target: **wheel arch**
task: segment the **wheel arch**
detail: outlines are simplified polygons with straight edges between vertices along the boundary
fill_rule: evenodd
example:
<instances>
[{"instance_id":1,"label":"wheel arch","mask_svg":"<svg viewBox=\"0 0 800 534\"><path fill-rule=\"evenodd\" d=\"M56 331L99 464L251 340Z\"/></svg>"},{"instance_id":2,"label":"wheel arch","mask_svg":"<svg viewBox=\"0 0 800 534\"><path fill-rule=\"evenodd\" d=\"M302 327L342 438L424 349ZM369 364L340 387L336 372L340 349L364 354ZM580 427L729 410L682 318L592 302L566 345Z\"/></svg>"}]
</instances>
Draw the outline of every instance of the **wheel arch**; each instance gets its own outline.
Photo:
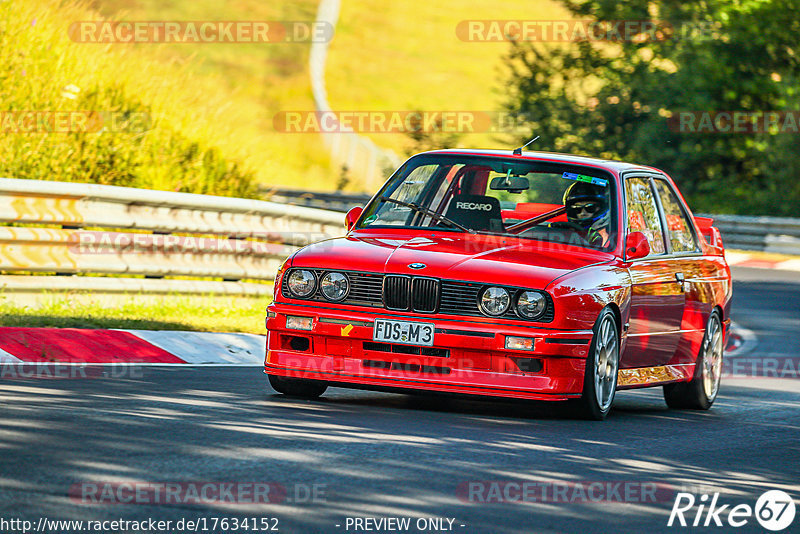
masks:
<instances>
[{"instance_id":1,"label":"wheel arch","mask_svg":"<svg viewBox=\"0 0 800 534\"><path fill-rule=\"evenodd\" d=\"M611 302L602 309L610 309L613 313L616 319L617 331L618 338L621 340L622 338L622 330L623 330L621 310L616 302Z\"/></svg>"}]
</instances>

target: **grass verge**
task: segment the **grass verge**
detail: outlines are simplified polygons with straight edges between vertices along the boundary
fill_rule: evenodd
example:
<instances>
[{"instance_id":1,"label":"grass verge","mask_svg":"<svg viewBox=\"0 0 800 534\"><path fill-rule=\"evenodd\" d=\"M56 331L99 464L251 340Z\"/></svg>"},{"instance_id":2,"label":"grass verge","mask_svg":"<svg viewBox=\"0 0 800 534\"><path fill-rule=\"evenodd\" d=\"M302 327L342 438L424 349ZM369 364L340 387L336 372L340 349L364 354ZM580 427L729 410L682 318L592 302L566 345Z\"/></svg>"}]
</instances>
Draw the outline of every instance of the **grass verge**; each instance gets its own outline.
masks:
<instances>
[{"instance_id":1,"label":"grass verge","mask_svg":"<svg viewBox=\"0 0 800 534\"><path fill-rule=\"evenodd\" d=\"M52 293L33 296L26 300L16 295L0 295L0 326L16 327L87 328L103 328L221 332L236 332L264 334L265 307L270 302L270 298L254 297L190 296L176 295L107 295L74 292L70 293Z\"/></svg>"}]
</instances>

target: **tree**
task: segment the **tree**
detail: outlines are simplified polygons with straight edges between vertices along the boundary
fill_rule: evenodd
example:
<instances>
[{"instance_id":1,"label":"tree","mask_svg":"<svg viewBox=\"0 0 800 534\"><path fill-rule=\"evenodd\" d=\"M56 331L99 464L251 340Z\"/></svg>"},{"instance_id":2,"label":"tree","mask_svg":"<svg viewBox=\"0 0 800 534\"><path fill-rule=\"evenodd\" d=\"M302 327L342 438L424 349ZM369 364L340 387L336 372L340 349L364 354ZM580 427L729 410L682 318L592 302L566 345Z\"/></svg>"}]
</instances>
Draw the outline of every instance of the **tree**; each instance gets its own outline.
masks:
<instances>
[{"instance_id":1,"label":"tree","mask_svg":"<svg viewBox=\"0 0 800 534\"><path fill-rule=\"evenodd\" d=\"M697 127L708 117L724 128L719 112L752 112L745 120L764 119L763 113L781 110L798 111L798 71L800 67L800 10L797 0L667 0L659 1L561 0L576 18L609 24L619 21L645 21L657 28L652 32L643 24L640 32L617 41L583 41L563 45L515 41L505 61L510 71L506 109L525 118L540 139L537 148L628 160L660 168L672 175L697 211L799 215L800 189L796 174L800 134L792 132L792 123L763 132L725 133Z\"/></svg>"}]
</instances>

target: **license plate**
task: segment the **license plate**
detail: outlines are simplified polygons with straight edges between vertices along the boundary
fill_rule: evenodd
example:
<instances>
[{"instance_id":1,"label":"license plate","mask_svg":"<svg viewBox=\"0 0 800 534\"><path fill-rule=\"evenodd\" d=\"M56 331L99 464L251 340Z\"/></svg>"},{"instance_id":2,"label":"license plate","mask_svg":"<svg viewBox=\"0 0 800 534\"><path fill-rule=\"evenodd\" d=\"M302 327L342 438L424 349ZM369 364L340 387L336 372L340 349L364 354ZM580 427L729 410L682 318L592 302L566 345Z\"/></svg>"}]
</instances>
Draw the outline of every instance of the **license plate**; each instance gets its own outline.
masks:
<instances>
[{"instance_id":1,"label":"license plate","mask_svg":"<svg viewBox=\"0 0 800 534\"><path fill-rule=\"evenodd\" d=\"M433 346L435 325L431 323L424 323L392 320L380 319L376 319L374 323L373 336L374 341L403 344L426 346Z\"/></svg>"}]
</instances>

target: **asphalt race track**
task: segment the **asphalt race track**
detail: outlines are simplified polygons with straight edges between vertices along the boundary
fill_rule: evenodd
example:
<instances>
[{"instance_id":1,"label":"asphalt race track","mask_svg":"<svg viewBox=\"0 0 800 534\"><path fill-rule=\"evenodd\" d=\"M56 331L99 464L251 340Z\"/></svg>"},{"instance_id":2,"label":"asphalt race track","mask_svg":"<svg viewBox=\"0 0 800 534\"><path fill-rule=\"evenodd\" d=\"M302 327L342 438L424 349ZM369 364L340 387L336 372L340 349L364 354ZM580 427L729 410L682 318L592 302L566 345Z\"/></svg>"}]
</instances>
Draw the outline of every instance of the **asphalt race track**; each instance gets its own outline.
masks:
<instances>
[{"instance_id":1,"label":"asphalt race track","mask_svg":"<svg viewBox=\"0 0 800 534\"><path fill-rule=\"evenodd\" d=\"M666 527L676 492L682 487L698 496L719 492L719 504L753 504L766 489L781 489L800 498L800 378L726 377L720 396L710 413L668 411L659 389L619 393L612 413L604 423L568 419L552 405L485 402L332 389L319 401L289 400L270 391L260 368L144 368L127 376L82 380L0 380L0 519L72 519L77 520L152 519L161 521L206 518L207 533L219 518L276 518L279 532L386 532L352 518L412 517L410 532L416 532L417 518L450 518L453 524L426 523L424 532L498 533L503 532L765 532L753 517L744 527ZM757 341L736 358L778 358L784 363L800 361L800 273L755 269L735 269L734 321L755 334ZM147 483L197 483L270 483L276 502L171 502L150 496L122 504L118 494L93 493L93 486L119 488L121 483ZM534 492L521 502L519 493L490 493L491 480L508 489L508 482L538 483L537 488L562 488L561 497ZM596 502L581 490L590 486L621 488ZM800 532L800 516L787 531Z\"/></svg>"}]
</instances>

